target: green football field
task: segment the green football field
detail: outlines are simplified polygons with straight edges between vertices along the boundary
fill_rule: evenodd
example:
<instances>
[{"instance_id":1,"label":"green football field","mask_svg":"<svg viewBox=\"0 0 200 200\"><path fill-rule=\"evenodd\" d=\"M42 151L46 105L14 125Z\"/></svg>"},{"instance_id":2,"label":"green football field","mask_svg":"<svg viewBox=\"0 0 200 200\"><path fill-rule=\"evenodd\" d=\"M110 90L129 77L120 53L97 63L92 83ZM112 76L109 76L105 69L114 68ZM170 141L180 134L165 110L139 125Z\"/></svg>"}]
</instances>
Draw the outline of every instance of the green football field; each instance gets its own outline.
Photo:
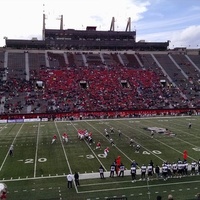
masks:
<instances>
[{"instance_id":1,"label":"green football field","mask_svg":"<svg viewBox=\"0 0 200 200\"><path fill-rule=\"evenodd\" d=\"M99 178L92 178L98 171L101 164L104 168L105 172L109 173L110 166L115 159L120 156L123 163L128 170L133 159L136 160L140 167L143 164L148 165L151 159L156 164L161 166L164 161L175 162L179 159L183 160L183 151L187 149L188 155L188 164L194 160L198 161L200 158L200 117L163 117L155 118L138 118L107 120L70 121L40 122L14 123L0 124L0 182L6 184L8 188L8 199L18 200L67 199L88 199L92 200L97 199L122 198L142 200L150 199L154 199L160 194L165 200L168 194L172 194L177 200L195 199L195 195L200 191L200 175L178 178L171 178L166 181L154 178L150 181L139 181L139 174L135 183L132 183L130 176L101 179ZM73 186L73 189L67 189L67 183L66 176L69 172L73 173L77 171L80 175L80 187ZM93 144L89 145L87 141L77 139L77 131L80 129L86 129L91 132L94 140ZM155 133L152 139L150 131L145 129L150 127L164 128L169 130L172 134ZM113 126L115 133L110 135L114 141L115 145L113 147L105 136L104 129L110 130ZM135 144L139 144L141 147L139 154L135 152L135 148L129 145L131 137ZM65 131L69 136L69 142L65 144L62 140L62 135ZM12 143L14 146L14 157L9 156L9 148ZM111 148L106 159L103 155L103 151L107 147ZM96 150L95 148L98 141L102 144L101 150ZM58 135L55 143L51 144L51 140L54 134ZM84 179L84 175L92 174L90 179ZM187 128L189 122L193 123L191 129ZM120 129L122 134L119 138L118 131Z\"/></svg>"}]
</instances>

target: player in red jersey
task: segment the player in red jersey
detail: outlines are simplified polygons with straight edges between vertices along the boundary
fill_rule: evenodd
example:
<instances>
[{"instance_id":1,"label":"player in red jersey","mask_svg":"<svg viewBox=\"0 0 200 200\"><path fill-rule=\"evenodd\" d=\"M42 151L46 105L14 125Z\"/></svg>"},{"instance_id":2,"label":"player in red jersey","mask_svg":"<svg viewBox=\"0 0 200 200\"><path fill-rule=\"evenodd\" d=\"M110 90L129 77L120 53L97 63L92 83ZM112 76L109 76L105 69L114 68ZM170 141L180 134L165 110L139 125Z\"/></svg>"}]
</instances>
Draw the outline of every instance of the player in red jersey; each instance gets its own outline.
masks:
<instances>
[{"instance_id":1,"label":"player in red jersey","mask_svg":"<svg viewBox=\"0 0 200 200\"><path fill-rule=\"evenodd\" d=\"M78 130L78 137L81 141L82 140L85 138L85 130L80 130L82 129Z\"/></svg>"},{"instance_id":2,"label":"player in red jersey","mask_svg":"<svg viewBox=\"0 0 200 200\"><path fill-rule=\"evenodd\" d=\"M64 143L65 141L67 144L68 140L68 134L67 133L63 133L62 138Z\"/></svg>"},{"instance_id":3,"label":"player in red jersey","mask_svg":"<svg viewBox=\"0 0 200 200\"><path fill-rule=\"evenodd\" d=\"M101 145L100 140L96 145L96 149L101 149Z\"/></svg>"},{"instance_id":4,"label":"player in red jersey","mask_svg":"<svg viewBox=\"0 0 200 200\"><path fill-rule=\"evenodd\" d=\"M108 147L104 149L104 157L106 158L108 154L109 150L109 147Z\"/></svg>"},{"instance_id":5,"label":"player in red jersey","mask_svg":"<svg viewBox=\"0 0 200 200\"><path fill-rule=\"evenodd\" d=\"M52 139L51 145L52 144L56 141L57 137L56 134L55 134Z\"/></svg>"},{"instance_id":6,"label":"player in red jersey","mask_svg":"<svg viewBox=\"0 0 200 200\"><path fill-rule=\"evenodd\" d=\"M7 198L7 187L4 183L0 183L0 199L2 200L6 200Z\"/></svg>"}]
</instances>

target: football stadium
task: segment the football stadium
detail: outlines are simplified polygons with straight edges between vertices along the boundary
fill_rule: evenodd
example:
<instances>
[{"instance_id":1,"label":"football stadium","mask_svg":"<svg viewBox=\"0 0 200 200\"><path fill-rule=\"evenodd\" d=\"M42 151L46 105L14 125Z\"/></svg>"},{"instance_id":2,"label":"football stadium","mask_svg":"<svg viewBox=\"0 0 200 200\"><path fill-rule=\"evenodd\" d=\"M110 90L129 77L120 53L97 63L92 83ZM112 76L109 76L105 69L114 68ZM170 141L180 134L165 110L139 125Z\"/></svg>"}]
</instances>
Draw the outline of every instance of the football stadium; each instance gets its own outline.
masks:
<instances>
[{"instance_id":1,"label":"football stadium","mask_svg":"<svg viewBox=\"0 0 200 200\"><path fill-rule=\"evenodd\" d=\"M62 16L60 22L60 29L45 29L45 14L43 14L43 40L35 38L27 40L5 38L6 43L5 47L0 48L0 126L0 185L1 199L19 200L135 200L161 199L190 200L199 199L200 187L200 117L200 49L179 48L169 49L169 41L157 42L136 41L136 31L131 29L131 18L128 19L125 31L115 31L115 18L111 20L110 31L99 30L94 26L87 26L85 30L64 29Z\"/></svg>"}]
</instances>

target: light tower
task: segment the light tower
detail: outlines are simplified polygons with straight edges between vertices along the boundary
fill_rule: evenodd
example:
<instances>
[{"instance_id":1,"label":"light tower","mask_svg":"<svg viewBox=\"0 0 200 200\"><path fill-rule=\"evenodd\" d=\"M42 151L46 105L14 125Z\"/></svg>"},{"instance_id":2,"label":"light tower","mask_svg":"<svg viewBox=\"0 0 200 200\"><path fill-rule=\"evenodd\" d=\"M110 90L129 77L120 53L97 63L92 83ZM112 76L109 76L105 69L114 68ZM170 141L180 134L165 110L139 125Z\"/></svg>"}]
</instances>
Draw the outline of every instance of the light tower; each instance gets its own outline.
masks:
<instances>
[{"instance_id":1,"label":"light tower","mask_svg":"<svg viewBox=\"0 0 200 200\"><path fill-rule=\"evenodd\" d=\"M46 21L46 16L44 12L43 15L43 22L42 35L42 39L45 40L45 31L46 25L45 27L46 24L45 19Z\"/></svg>"},{"instance_id":2,"label":"light tower","mask_svg":"<svg viewBox=\"0 0 200 200\"><path fill-rule=\"evenodd\" d=\"M131 18L129 16L127 23L126 30L124 31L131 31Z\"/></svg>"},{"instance_id":3,"label":"light tower","mask_svg":"<svg viewBox=\"0 0 200 200\"><path fill-rule=\"evenodd\" d=\"M46 25L46 21L45 21L47 18L45 12L45 5L43 2L43 20L42 18L43 22L43 23L42 27L43 25L42 30L42 39L45 40L45 33Z\"/></svg>"},{"instance_id":4,"label":"light tower","mask_svg":"<svg viewBox=\"0 0 200 200\"><path fill-rule=\"evenodd\" d=\"M63 15L60 15L58 19L57 17L57 20L60 20L60 30L63 30Z\"/></svg>"},{"instance_id":5,"label":"light tower","mask_svg":"<svg viewBox=\"0 0 200 200\"><path fill-rule=\"evenodd\" d=\"M115 19L116 18L112 17L111 26L110 27L110 31L115 31Z\"/></svg>"}]
</instances>

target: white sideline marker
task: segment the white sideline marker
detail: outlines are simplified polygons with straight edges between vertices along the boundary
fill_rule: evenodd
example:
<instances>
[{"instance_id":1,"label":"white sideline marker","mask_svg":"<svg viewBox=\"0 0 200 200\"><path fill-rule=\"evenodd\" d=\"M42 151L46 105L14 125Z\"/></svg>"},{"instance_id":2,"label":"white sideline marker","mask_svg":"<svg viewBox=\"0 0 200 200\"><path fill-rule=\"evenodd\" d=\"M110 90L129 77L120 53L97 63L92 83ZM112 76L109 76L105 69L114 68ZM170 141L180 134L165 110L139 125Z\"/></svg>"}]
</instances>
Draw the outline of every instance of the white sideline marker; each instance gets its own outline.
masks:
<instances>
[{"instance_id":1,"label":"white sideline marker","mask_svg":"<svg viewBox=\"0 0 200 200\"><path fill-rule=\"evenodd\" d=\"M37 131L36 146L35 153L35 157L34 161L35 159L34 163L34 167L33 176L36 177L37 165L38 156L38 152L39 138L40 128L39 130L40 126L40 122L37 126L38 127Z\"/></svg>"}]
</instances>

